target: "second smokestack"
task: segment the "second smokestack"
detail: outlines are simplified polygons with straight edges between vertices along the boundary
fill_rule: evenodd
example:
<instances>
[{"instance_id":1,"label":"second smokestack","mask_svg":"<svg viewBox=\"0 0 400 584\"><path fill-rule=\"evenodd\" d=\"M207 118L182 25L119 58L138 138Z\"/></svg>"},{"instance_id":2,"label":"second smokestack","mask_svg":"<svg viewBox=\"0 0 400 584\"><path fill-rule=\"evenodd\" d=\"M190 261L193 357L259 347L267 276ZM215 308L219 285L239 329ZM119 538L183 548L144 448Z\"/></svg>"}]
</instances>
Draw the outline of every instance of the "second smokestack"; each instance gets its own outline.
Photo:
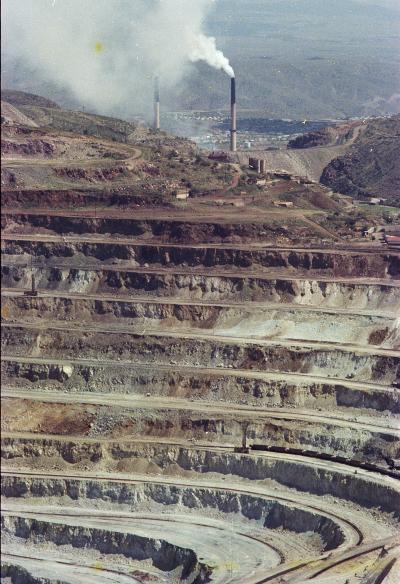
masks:
<instances>
[{"instance_id":1,"label":"second smokestack","mask_svg":"<svg viewBox=\"0 0 400 584\"><path fill-rule=\"evenodd\" d=\"M236 80L233 76L231 79L231 144L230 144L232 152L236 152L237 148L237 119L236 96Z\"/></svg>"},{"instance_id":2,"label":"second smokestack","mask_svg":"<svg viewBox=\"0 0 400 584\"><path fill-rule=\"evenodd\" d=\"M154 129L156 130L160 130L160 98L159 81L159 77L157 76L154 80Z\"/></svg>"}]
</instances>

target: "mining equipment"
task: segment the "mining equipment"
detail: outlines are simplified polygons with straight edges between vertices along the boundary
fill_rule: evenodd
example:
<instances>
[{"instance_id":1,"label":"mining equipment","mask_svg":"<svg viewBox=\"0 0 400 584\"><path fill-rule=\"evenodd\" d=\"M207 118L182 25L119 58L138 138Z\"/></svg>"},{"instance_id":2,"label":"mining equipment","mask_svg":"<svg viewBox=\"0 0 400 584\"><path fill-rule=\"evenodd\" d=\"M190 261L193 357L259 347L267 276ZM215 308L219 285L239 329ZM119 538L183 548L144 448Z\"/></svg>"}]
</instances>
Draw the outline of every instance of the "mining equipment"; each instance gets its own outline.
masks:
<instances>
[{"instance_id":1,"label":"mining equipment","mask_svg":"<svg viewBox=\"0 0 400 584\"><path fill-rule=\"evenodd\" d=\"M240 453L244 454L243 453L247 454L250 452L250 448L247 444L247 431L249 426L249 422L245 422L241 424L242 432L242 445L239 447L235 447L233 452Z\"/></svg>"},{"instance_id":2,"label":"mining equipment","mask_svg":"<svg viewBox=\"0 0 400 584\"><path fill-rule=\"evenodd\" d=\"M36 288L35 278L34 274L32 274L31 279L31 289L29 290L24 291L24 294L25 296L34 297L38 296L38 292Z\"/></svg>"}]
</instances>

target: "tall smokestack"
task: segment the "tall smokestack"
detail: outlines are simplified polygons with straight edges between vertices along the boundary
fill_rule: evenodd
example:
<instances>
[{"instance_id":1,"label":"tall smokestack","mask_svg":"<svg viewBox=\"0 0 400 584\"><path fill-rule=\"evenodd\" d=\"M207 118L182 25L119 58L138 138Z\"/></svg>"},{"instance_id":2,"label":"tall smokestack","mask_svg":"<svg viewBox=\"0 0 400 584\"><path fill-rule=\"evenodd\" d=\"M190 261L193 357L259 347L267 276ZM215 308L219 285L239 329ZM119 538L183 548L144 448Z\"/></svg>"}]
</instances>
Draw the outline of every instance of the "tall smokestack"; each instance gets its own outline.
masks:
<instances>
[{"instance_id":1,"label":"tall smokestack","mask_svg":"<svg viewBox=\"0 0 400 584\"><path fill-rule=\"evenodd\" d=\"M231 144L230 144L232 152L236 152L237 148L237 121L236 98L236 80L234 76L231 79Z\"/></svg>"},{"instance_id":2,"label":"tall smokestack","mask_svg":"<svg viewBox=\"0 0 400 584\"><path fill-rule=\"evenodd\" d=\"M160 130L160 100L159 81L159 77L157 76L154 81L154 129L156 130Z\"/></svg>"}]
</instances>

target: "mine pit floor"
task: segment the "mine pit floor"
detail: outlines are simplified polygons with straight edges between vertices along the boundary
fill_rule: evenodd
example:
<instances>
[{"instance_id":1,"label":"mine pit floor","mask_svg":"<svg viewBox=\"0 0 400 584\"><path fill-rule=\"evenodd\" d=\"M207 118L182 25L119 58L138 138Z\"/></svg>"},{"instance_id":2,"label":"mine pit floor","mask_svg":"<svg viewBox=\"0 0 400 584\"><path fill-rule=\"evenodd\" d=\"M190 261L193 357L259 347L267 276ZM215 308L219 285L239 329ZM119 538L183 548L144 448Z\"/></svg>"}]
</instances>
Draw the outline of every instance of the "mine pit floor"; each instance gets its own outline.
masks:
<instances>
[{"instance_id":1,"label":"mine pit floor","mask_svg":"<svg viewBox=\"0 0 400 584\"><path fill-rule=\"evenodd\" d=\"M268 570L281 563L281 556L263 539L258 539L253 528L243 525L231 524L211 518L204 519L196 515L187 516L176 513L172 515L164 514L156 516L151 514L113 512L94 508L83 508L62 507L58 510L51 506L37 504L33 507L9 503L4 511L5 516L24 517L63 525L82 526L86 529L106 529L114 532L129 533L161 541L168 532L168 542L184 548L189 540L197 556L207 559L207 565L221 567L226 563L226 541L232 546L232 555L235 559L237 578L258 572L258 578ZM218 575L215 581L222 582L227 573ZM136 568L140 568L139 561Z\"/></svg>"}]
</instances>

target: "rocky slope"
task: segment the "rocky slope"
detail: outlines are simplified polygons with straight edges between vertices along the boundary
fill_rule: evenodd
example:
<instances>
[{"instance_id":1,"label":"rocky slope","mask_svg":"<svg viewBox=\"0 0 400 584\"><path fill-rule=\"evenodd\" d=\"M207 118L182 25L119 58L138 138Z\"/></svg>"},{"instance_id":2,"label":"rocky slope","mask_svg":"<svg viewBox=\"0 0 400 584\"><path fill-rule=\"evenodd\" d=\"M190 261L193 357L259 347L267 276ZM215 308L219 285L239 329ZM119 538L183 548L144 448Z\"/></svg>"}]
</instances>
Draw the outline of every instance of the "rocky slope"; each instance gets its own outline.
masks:
<instances>
[{"instance_id":1,"label":"rocky slope","mask_svg":"<svg viewBox=\"0 0 400 584\"><path fill-rule=\"evenodd\" d=\"M399 335L396 309L400 306L400 254L376 240L341 239L320 224L332 210L343 219L347 202L320 185L280 177L263 191L249 181L251 173L225 163L215 165L189 143L151 131L126 143L87 135L92 125L108 137L119 129L119 121L35 104L14 106L32 110L40 127L27 127L16 118L2 124L2 163L16 182L2 191L2 547L1 584L215 584L306 583L399 582L398 540L399 524ZM346 144L285 151L296 156L332 153L350 147ZM103 177L123 164L127 171L123 181L87 180L101 170ZM198 194L183 201L174 198L182 185ZM294 207L276 207L272 201L290 196Z\"/></svg>"},{"instance_id":2,"label":"rocky slope","mask_svg":"<svg viewBox=\"0 0 400 584\"><path fill-rule=\"evenodd\" d=\"M371 196L385 197L387 204L400 205L400 114L389 118L381 118L369 121L366 126L365 131L360 134L346 154L331 161L322 172L321 182L339 192L359 198L365 198Z\"/></svg>"},{"instance_id":3,"label":"rocky slope","mask_svg":"<svg viewBox=\"0 0 400 584\"><path fill-rule=\"evenodd\" d=\"M336 126L332 126L309 132L301 135L289 141L288 146L289 149L301 149L322 146L332 146L345 144L355 136L356 129L360 127L360 123L358 122Z\"/></svg>"}]
</instances>

